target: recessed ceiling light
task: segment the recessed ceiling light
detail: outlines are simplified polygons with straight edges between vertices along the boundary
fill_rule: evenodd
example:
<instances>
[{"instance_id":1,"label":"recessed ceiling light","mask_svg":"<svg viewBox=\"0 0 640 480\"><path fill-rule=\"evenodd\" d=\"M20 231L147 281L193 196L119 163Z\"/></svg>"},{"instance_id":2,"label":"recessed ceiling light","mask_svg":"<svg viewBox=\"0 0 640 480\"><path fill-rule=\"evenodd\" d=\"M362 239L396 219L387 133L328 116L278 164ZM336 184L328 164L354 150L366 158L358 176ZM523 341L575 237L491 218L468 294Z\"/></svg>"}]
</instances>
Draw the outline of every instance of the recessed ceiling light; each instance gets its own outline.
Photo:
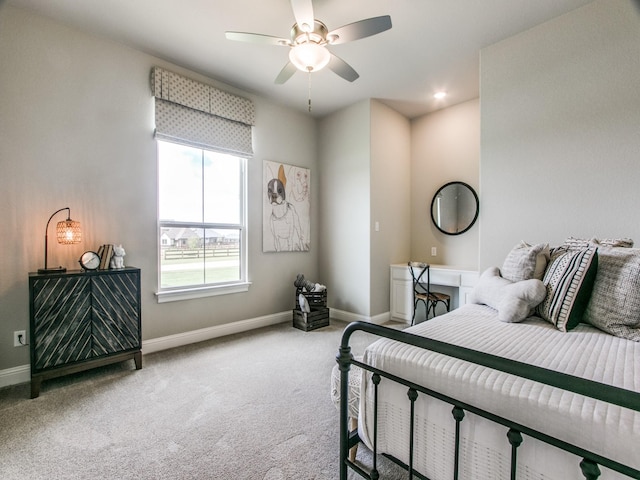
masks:
<instances>
[{"instance_id":1,"label":"recessed ceiling light","mask_svg":"<svg viewBox=\"0 0 640 480\"><path fill-rule=\"evenodd\" d=\"M442 91L434 94L434 98L437 99L442 99L446 97L447 93Z\"/></svg>"}]
</instances>

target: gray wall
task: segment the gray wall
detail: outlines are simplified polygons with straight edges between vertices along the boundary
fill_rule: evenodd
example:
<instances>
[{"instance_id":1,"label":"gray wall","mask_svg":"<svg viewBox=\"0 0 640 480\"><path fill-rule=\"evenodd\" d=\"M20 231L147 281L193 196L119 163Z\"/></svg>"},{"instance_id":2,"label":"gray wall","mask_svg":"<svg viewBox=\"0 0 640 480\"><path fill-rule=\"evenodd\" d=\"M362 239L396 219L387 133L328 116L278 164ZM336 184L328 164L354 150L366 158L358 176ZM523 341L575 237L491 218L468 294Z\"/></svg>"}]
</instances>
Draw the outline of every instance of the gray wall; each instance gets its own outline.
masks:
<instances>
[{"instance_id":1,"label":"gray wall","mask_svg":"<svg viewBox=\"0 0 640 480\"><path fill-rule=\"evenodd\" d=\"M126 263L143 268L143 338L151 339L289 310L292 303L292 282L298 272L329 286L331 307L372 318L388 310L388 263L404 263L408 258L475 269L501 264L508 250L520 240L560 242L567 236L630 236L640 242L639 208L640 90L634 85L640 76L640 23L638 11L626 0L600 0L481 51L481 98L409 122L377 101L361 102L319 121L255 97L258 124L254 131L255 158L249 162L249 276L253 284L248 293L163 304L156 304L156 155L153 137L153 103L147 82L152 65L161 65L244 96L250 95L115 43L105 41L5 5L0 11L0 186L6 205L0 212L4 228L0 261L0 371L28 364L28 350L12 347L12 331L28 329L27 273L43 265L43 225L56 208L71 206L73 219L82 221L86 240L79 246L51 248L51 263L76 268L78 255L105 242L121 242L127 249ZM262 160L279 161L312 168L312 251L304 254L262 254ZM461 237L445 237L431 226L428 208L437 187L451 180L463 180L478 189L482 206L478 224ZM432 245L438 248L436 259L429 256Z\"/></svg>"},{"instance_id":2,"label":"gray wall","mask_svg":"<svg viewBox=\"0 0 640 480\"><path fill-rule=\"evenodd\" d=\"M321 266L321 276L330 285L329 302L334 309L378 322L388 319L389 303L389 264L407 261L409 255L410 233L410 207L409 180L410 166L410 123L406 118L376 100L366 100L321 119L319 124L321 179Z\"/></svg>"},{"instance_id":3,"label":"gray wall","mask_svg":"<svg viewBox=\"0 0 640 480\"><path fill-rule=\"evenodd\" d=\"M463 234L454 236L446 235L437 230L431 221L430 210L432 198L441 186L452 181L462 181L470 185L479 193L480 137L480 103L476 99L414 119L411 124L411 260L422 261L433 264L449 265L472 270L478 269L479 249L479 232L485 209L481 199L479 220L471 229ZM436 256L431 255L431 247L436 247Z\"/></svg>"},{"instance_id":4,"label":"gray wall","mask_svg":"<svg viewBox=\"0 0 640 480\"><path fill-rule=\"evenodd\" d=\"M371 238L371 317L386 314L390 309L390 264L403 263L409 258L411 225L410 220L410 139L411 132L409 120L383 104L374 100L371 104L371 215L369 227ZM378 223L379 231L374 228Z\"/></svg>"},{"instance_id":5,"label":"gray wall","mask_svg":"<svg viewBox=\"0 0 640 480\"><path fill-rule=\"evenodd\" d=\"M320 233L320 258L324 259L319 267L321 279L328 287L328 301L331 307L366 316L370 315L370 214L370 186L371 168L370 121L371 109L369 101L363 101L326 117L319 122L319 162L321 166L320 179L320 223L323 227Z\"/></svg>"},{"instance_id":6,"label":"gray wall","mask_svg":"<svg viewBox=\"0 0 640 480\"><path fill-rule=\"evenodd\" d=\"M80 253L106 243L122 243L127 252L126 263L142 268L143 339L151 339L291 310L293 304L295 275L301 271L311 278L318 278L318 184L316 122L310 117L273 104L116 43L109 42L6 5L0 8L0 189L4 198L0 219L3 230L0 254L0 371L30 363L28 348L13 348L12 331L29 329L27 273L43 266L44 231L47 218L58 208L70 206L73 219L83 222L84 243L68 247L50 243L50 264L77 270ZM156 149L153 137L153 103L149 86L149 72L157 64L254 100L257 120L254 130L254 158L249 161L248 177L249 279L252 283L249 292L187 301L157 304L154 293L157 287ZM311 168L312 222L312 245L310 253L262 254L262 161L278 161Z\"/></svg>"},{"instance_id":7,"label":"gray wall","mask_svg":"<svg viewBox=\"0 0 640 480\"><path fill-rule=\"evenodd\" d=\"M567 236L632 237L640 244L640 88L640 13L629 0L599 0L481 51L481 162L480 177L482 210L480 239L481 267L500 266L509 250L519 241L561 243Z\"/></svg>"}]
</instances>

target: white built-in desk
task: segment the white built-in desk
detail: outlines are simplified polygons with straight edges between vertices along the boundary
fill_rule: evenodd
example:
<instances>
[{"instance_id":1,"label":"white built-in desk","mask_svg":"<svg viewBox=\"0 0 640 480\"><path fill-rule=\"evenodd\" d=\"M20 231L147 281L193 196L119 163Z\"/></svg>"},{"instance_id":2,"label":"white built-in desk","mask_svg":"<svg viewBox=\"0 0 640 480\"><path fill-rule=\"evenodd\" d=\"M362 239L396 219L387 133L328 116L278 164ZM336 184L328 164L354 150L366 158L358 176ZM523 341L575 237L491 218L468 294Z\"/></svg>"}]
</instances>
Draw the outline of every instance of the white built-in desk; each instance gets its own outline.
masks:
<instances>
[{"instance_id":1,"label":"white built-in desk","mask_svg":"<svg viewBox=\"0 0 640 480\"><path fill-rule=\"evenodd\" d=\"M466 270L455 267L440 265L430 265L430 282L433 290L451 294L451 310L468 302L468 297L476 283L479 275L477 271ZM391 319L403 321L410 323L413 315L413 290L412 279L407 264L395 264L390 267L390 315ZM417 277L420 269L413 267ZM420 322L423 318L415 319Z\"/></svg>"}]
</instances>

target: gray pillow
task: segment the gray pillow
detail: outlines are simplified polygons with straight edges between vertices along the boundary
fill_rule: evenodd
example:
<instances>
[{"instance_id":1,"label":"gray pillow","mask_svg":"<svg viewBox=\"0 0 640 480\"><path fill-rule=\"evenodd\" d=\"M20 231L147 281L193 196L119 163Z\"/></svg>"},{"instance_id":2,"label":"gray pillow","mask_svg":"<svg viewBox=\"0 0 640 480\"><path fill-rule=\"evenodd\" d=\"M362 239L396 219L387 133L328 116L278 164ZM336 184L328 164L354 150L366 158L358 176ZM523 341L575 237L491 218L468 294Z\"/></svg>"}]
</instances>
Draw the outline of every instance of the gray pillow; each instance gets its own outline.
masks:
<instances>
[{"instance_id":1,"label":"gray pillow","mask_svg":"<svg viewBox=\"0 0 640 480\"><path fill-rule=\"evenodd\" d=\"M599 238L584 239L572 237L568 237L562 245L570 249L581 249L591 247L603 246L612 247L619 247L630 248L634 246L634 241L629 238L625 238L597 239Z\"/></svg>"},{"instance_id":2,"label":"gray pillow","mask_svg":"<svg viewBox=\"0 0 640 480\"><path fill-rule=\"evenodd\" d=\"M604 331L613 335L635 341L640 341L640 249L601 246L598 250L598 270L590 299L584 315L584 321Z\"/></svg>"},{"instance_id":3,"label":"gray pillow","mask_svg":"<svg viewBox=\"0 0 640 480\"><path fill-rule=\"evenodd\" d=\"M501 270L502 277L513 282L517 282L534 278L542 280L550 256L549 245L543 244L531 245L522 241L512 249L506 257Z\"/></svg>"}]
</instances>

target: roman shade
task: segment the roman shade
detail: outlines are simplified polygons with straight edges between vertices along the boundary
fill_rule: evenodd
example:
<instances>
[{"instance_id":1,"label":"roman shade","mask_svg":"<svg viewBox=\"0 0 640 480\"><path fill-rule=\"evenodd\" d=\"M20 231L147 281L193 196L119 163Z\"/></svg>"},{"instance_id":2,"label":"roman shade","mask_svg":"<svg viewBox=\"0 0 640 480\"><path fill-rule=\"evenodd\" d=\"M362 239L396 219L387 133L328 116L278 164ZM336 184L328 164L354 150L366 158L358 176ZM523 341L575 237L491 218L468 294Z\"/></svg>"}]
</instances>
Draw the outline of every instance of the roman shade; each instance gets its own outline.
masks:
<instances>
[{"instance_id":1,"label":"roman shade","mask_svg":"<svg viewBox=\"0 0 640 480\"><path fill-rule=\"evenodd\" d=\"M212 149L246 157L253 155L252 142L252 127L255 123L254 103L249 100L220 90L208 85L158 67L153 67L151 71L151 87L155 100L155 108L156 138L189 145L199 148Z\"/></svg>"}]
</instances>

